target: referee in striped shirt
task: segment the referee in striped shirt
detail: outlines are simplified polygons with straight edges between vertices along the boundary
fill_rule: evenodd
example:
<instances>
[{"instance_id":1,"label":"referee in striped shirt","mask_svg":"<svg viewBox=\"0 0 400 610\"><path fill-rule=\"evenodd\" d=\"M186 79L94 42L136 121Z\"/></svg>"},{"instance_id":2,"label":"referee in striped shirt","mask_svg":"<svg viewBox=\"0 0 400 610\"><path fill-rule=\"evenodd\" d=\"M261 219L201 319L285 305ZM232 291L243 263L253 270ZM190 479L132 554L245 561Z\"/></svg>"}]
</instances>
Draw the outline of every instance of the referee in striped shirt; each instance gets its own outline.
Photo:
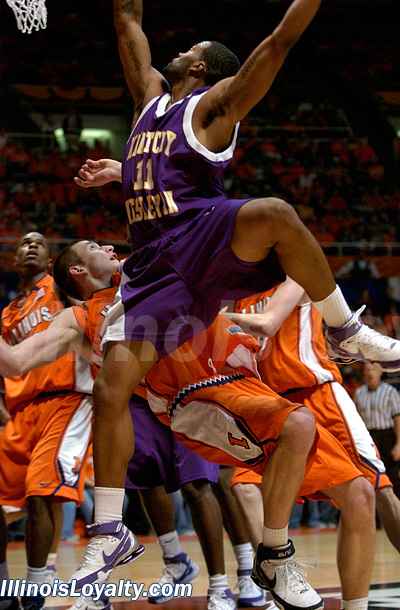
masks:
<instances>
[{"instance_id":1,"label":"referee in striped shirt","mask_svg":"<svg viewBox=\"0 0 400 610\"><path fill-rule=\"evenodd\" d=\"M376 364L365 363L363 370L366 383L356 390L353 398L358 410L372 437L386 468L386 472L393 485L394 492L400 499L400 395L394 386L382 381L382 372Z\"/></svg>"}]
</instances>

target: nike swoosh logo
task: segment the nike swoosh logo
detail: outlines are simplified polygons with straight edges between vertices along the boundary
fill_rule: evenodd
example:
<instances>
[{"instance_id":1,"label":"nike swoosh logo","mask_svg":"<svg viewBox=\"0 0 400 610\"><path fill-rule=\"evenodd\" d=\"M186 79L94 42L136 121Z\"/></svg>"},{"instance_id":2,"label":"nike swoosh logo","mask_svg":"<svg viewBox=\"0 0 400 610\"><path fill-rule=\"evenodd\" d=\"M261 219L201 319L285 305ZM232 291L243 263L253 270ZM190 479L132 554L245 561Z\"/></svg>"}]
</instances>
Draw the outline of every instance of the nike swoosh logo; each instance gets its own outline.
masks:
<instances>
[{"instance_id":1,"label":"nike swoosh logo","mask_svg":"<svg viewBox=\"0 0 400 610\"><path fill-rule=\"evenodd\" d=\"M46 482L40 481L40 486L43 487L49 486L52 482L50 481L51 482Z\"/></svg>"},{"instance_id":2,"label":"nike swoosh logo","mask_svg":"<svg viewBox=\"0 0 400 610\"><path fill-rule=\"evenodd\" d=\"M116 558L120 555L124 554L125 552L129 550L130 546L129 532L126 532L121 540L119 546L114 550L115 551L108 556L103 550L103 559L106 565L112 564Z\"/></svg>"},{"instance_id":3,"label":"nike swoosh logo","mask_svg":"<svg viewBox=\"0 0 400 610\"><path fill-rule=\"evenodd\" d=\"M357 345L353 346L349 343L347 343L346 347L344 351L345 351L353 355L357 355L361 354ZM344 349L342 348L341 348L339 349Z\"/></svg>"}]
</instances>

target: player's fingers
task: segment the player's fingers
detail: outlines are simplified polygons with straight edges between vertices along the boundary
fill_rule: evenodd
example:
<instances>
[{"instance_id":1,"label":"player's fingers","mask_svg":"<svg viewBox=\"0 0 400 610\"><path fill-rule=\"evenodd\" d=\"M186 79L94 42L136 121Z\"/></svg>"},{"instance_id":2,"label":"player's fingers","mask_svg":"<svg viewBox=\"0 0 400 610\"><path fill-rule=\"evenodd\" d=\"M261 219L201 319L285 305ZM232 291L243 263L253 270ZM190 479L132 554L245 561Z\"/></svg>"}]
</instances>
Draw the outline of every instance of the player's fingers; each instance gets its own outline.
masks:
<instances>
[{"instance_id":1,"label":"player's fingers","mask_svg":"<svg viewBox=\"0 0 400 610\"><path fill-rule=\"evenodd\" d=\"M84 188L86 188L91 185L88 185L86 182L86 181L76 176L74 178L74 182L78 185Z\"/></svg>"},{"instance_id":2,"label":"player's fingers","mask_svg":"<svg viewBox=\"0 0 400 610\"><path fill-rule=\"evenodd\" d=\"M82 166L85 167L86 166L90 171L90 169L94 169L100 167L100 165L98 161L90 160L92 159L87 159L85 165Z\"/></svg>"}]
</instances>

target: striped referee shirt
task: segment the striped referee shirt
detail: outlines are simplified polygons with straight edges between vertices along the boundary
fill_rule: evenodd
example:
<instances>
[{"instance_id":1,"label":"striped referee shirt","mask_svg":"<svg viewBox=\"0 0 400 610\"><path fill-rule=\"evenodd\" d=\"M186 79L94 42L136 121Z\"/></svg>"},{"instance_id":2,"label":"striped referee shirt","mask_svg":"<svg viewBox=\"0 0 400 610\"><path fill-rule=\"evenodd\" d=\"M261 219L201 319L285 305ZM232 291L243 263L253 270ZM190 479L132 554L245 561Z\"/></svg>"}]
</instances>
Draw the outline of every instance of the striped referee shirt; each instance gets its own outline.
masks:
<instances>
[{"instance_id":1,"label":"striped referee shirt","mask_svg":"<svg viewBox=\"0 0 400 610\"><path fill-rule=\"evenodd\" d=\"M385 382L381 382L375 390L370 390L367 384L363 385L356 390L353 397L358 411L365 423L368 430L382 430L394 428L394 423L393 418L400 414L400 397L398 392L395 387Z\"/></svg>"}]
</instances>

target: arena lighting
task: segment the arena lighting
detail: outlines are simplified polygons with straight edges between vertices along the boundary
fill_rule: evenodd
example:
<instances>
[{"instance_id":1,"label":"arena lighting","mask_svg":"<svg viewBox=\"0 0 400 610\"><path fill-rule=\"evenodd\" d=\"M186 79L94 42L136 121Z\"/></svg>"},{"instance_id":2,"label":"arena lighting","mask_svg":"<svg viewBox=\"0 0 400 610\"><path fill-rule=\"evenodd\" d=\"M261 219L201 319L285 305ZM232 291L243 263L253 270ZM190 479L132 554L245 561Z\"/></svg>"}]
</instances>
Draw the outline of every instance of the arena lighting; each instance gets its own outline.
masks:
<instances>
[{"instance_id":1,"label":"arena lighting","mask_svg":"<svg viewBox=\"0 0 400 610\"><path fill-rule=\"evenodd\" d=\"M86 140L90 139L97 140L97 139L102 140L107 139L109 140L112 136L112 132L106 129L90 128L84 128L81 132L80 137L82 140Z\"/></svg>"},{"instance_id":2,"label":"arena lighting","mask_svg":"<svg viewBox=\"0 0 400 610\"><path fill-rule=\"evenodd\" d=\"M86 141L90 146L94 146L96 140L108 140L108 141L112 139L112 132L106 129L92 128L85 128L81 130L80 136L80 140ZM54 132L55 137L61 149L61 150L65 151L67 149L67 145L65 136L63 128L56 128Z\"/></svg>"}]
</instances>

